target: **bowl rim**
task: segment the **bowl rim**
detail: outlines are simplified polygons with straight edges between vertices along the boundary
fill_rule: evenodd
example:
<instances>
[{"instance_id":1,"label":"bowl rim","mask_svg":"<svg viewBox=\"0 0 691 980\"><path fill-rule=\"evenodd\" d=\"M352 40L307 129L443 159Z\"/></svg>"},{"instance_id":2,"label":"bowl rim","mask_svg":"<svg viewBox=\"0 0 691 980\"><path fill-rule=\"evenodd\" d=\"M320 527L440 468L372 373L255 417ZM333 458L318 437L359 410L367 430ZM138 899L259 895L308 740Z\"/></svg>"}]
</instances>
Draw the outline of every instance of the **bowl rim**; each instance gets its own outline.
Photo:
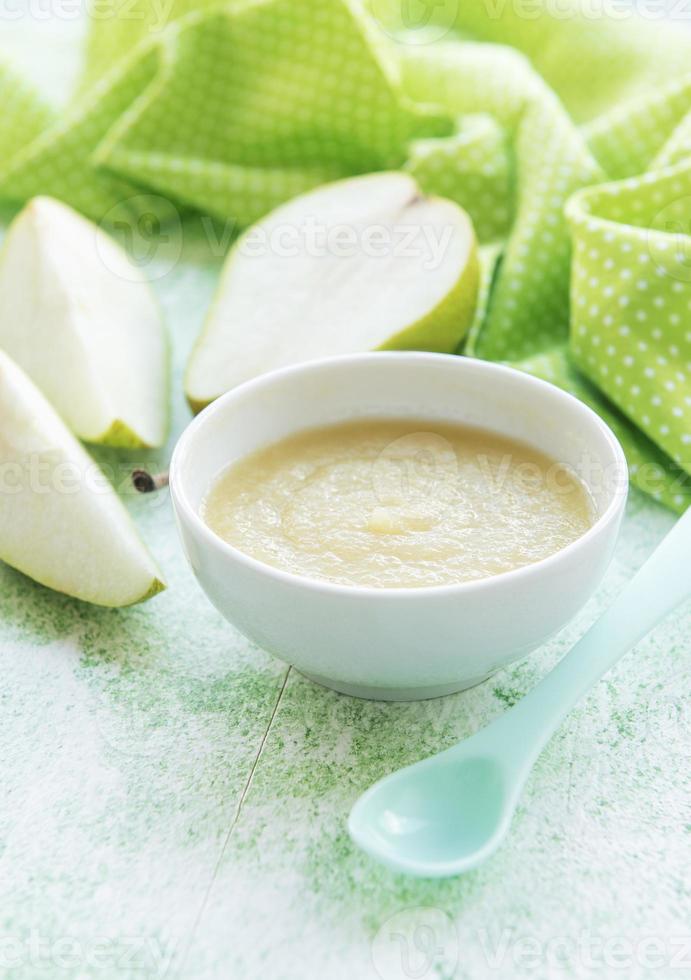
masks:
<instances>
[{"instance_id":1,"label":"bowl rim","mask_svg":"<svg viewBox=\"0 0 691 980\"><path fill-rule=\"evenodd\" d=\"M178 438L170 462L170 490L173 507L181 521L183 517L207 545L259 574L292 587L351 598L421 599L425 597L471 594L547 573L601 534L622 513L628 494L628 467L621 444L605 421L590 407L568 392L549 382L505 364L461 355L416 351L376 351L319 358L276 369L246 381L218 397L193 418ZM338 362L344 367L384 359L391 361L457 362L460 370L483 371L498 376L519 376L526 384L576 406L582 417L601 432L610 448L617 467L616 481L607 508L588 529L564 547L540 560L493 575L462 582L425 586L384 587L352 585L314 578L284 570L254 558L220 537L204 521L186 496L181 461L184 453L213 415L220 413L235 399L270 386L284 377L309 371L319 371Z\"/></svg>"}]
</instances>

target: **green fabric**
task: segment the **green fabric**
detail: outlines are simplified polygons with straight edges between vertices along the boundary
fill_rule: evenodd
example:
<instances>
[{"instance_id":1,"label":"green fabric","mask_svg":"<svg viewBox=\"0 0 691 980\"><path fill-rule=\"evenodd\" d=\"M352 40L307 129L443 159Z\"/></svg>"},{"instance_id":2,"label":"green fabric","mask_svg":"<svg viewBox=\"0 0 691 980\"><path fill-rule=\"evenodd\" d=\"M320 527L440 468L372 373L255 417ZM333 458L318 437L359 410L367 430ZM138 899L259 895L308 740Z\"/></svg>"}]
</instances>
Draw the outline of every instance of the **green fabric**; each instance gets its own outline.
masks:
<instances>
[{"instance_id":1,"label":"green fabric","mask_svg":"<svg viewBox=\"0 0 691 980\"><path fill-rule=\"evenodd\" d=\"M136 187L91 166L91 158L96 148L117 120L127 113L133 101L153 78L157 61L155 53L147 51L97 85L66 114L43 131L36 139L21 147L5 168L0 168L0 195L18 203L40 194L47 194L62 200L98 221L115 216L121 206L137 194Z\"/></svg>"},{"instance_id":2,"label":"green fabric","mask_svg":"<svg viewBox=\"0 0 691 980\"><path fill-rule=\"evenodd\" d=\"M37 193L52 193L100 221L112 222L160 196L242 227L296 193L341 176L395 167L411 171L425 191L452 197L470 211L482 246L484 292L463 353L511 363L554 381L587 401L613 425L627 452L634 482L678 511L691 501L691 257L691 34L647 18L588 16L562 2L557 17L530 0L508 4L450 0L425 5L419 0L238 0L223 5L209 0L175 0L165 5L137 0L124 6L118 19L93 17L79 95L64 116L53 121L27 89L0 77L0 90L10 92L9 110L0 122L0 197L18 203Z\"/></svg>"},{"instance_id":3,"label":"green fabric","mask_svg":"<svg viewBox=\"0 0 691 980\"><path fill-rule=\"evenodd\" d=\"M0 61L0 155L0 168L24 146L36 138L52 121L52 114L30 87L10 66Z\"/></svg>"},{"instance_id":4,"label":"green fabric","mask_svg":"<svg viewBox=\"0 0 691 980\"><path fill-rule=\"evenodd\" d=\"M483 243L504 239L510 231L514 207L511 157L505 131L494 117L486 113L464 115L459 121L457 133L442 139L420 139L410 143L406 166L425 192L431 192L463 202L474 223L476 234Z\"/></svg>"},{"instance_id":5,"label":"green fabric","mask_svg":"<svg viewBox=\"0 0 691 980\"><path fill-rule=\"evenodd\" d=\"M567 209L572 225L575 244L572 279L572 315L570 347L574 362L631 419L682 468L688 468L691 457L691 253L689 237L669 229L688 227L691 198L691 164L686 163L639 177L586 190L573 198Z\"/></svg>"},{"instance_id":6,"label":"green fabric","mask_svg":"<svg viewBox=\"0 0 691 980\"><path fill-rule=\"evenodd\" d=\"M159 45L158 77L98 150L98 161L106 167L149 184L191 204L224 217L231 215L243 225L251 223L277 204L317 184L353 173L403 166L409 141L419 136L450 131L450 123L405 100L399 90L393 67L375 55L374 42L365 34L365 22L351 16L341 0L275 0L271 3L251 4L236 12L221 11L172 27Z\"/></svg>"},{"instance_id":7,"label":"green fabric","mask_svg":"<svg viewBox=\"0 0 691 980\"><path fill-rule=\"evenodd\" d=\"M483 330L476 347L476 355L491 359L517 359L566 339L568 332L568 285L570 269L569 233L562 211L572 192L601 179L603 174L561 104L521 56L510 50L485 44L443 42L439 45L402 48L401 61L405 90L427 101L437 100L443 109L454 116L480 109L498 120L512 146L515 188L514 219L494 285ZM462 204L474 199L474 187L466 185L458 196ZM503 206L505 202L492 197L485 202L488 210Z\"/></svg>"},{"instance_id":8,"label":"green fabric","mask_svg":"<svg viewBox=\"0 0 691 980\"><path fill-rule=\"evenodd\" d=\"M625 448L632 482L659 502L674 510L681 512L691 504L691 490L687 473L680 467L676 467L658 446L642 432L632 426L626 416L611 402L582 374L575 369L565 346L556 348L515 363L516 367L559 386L585 402L606 421Z\"/></svg>"}]
</instances>

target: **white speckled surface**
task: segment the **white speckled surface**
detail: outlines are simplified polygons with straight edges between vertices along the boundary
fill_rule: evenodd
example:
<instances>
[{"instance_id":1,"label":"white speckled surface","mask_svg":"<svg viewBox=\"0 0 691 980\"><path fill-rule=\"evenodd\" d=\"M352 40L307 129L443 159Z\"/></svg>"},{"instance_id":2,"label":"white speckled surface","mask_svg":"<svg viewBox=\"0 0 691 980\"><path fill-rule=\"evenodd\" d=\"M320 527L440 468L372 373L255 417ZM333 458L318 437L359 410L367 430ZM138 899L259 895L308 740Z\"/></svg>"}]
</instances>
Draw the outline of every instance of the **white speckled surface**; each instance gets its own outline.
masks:
<instances>
[{"instance_id":1,"label":"white speckled surface","mask_svg":"<svg viewBox=\"0 0 691 980\"><path fill-rule=\"evenodd\" d=\"M131 502L138 521L169 577L170 591L145 606L120 612L91 609L49 593L5 567L0 567L0 649L2 653L0 749L0 975L14 978L136 977L391 980L408 977L502 978L691 977L691 643L687 606L620 664L571 717L536 765L506 846L485 867L458 880L419 883L385 872L351 847L345 832L345 816L358 793L386 770L452 743L490 719L532 686L603 608L672 524L672 516L636 494L632 498L617 557L599 594L568 629L547 647L470 692L422 704L387 704L354 701L314 686L245 642L207 603L181 559L166 496ZM194 221L185 227L184 260L156 283L174 335L177 365L182 363L199 326L218 268ZM40 63L47 86L61 78L80 24L68 21L34 35L28 22L12 28L23 64ZM179 391L175 402L177 432L187 417Z\"/></svg>"}]
</instances>

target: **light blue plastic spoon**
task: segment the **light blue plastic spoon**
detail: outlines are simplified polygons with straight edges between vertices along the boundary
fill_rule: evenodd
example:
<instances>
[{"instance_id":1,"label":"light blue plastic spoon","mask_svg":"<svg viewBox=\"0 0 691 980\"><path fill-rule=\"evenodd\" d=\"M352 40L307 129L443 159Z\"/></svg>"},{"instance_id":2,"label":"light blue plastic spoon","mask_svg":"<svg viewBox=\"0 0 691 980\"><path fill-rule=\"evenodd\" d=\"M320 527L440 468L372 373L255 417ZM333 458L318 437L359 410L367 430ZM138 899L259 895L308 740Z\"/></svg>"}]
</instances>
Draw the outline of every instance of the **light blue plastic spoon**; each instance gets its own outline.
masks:
<instances>
[{"instance_id":1,"label":"light blue plastic spoon","mask_svg":"<svg viewBox=\"0 0 691 980\"><path fill-rule=\"evenodd\" d=\"M380 780L361 796L350 813L349 830L354 841L365 851L394 870L422 877L449 877L478 866L495 851L508 830L523 785L538 755L573 706L619 659L691 593L691 509L680 520L607 611L561 661L524 699L489 725L452 748Z\"/></svg>"}]
</instances>

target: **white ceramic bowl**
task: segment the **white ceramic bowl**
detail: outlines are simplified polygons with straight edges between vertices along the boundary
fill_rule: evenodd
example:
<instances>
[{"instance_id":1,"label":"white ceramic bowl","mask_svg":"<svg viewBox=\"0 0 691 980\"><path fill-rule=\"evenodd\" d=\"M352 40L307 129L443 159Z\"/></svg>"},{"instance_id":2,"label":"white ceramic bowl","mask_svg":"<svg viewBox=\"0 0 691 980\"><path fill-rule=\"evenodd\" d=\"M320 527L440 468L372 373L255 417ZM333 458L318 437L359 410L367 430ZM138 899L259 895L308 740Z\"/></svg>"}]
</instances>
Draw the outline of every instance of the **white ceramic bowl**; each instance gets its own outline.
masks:
<instances>
[{"instance_id":1,"label":"white ceramic bowl","mask_svg":"<svg viewBox=\"0 0 691 980\"><path fill-rule=\"evenodd\" d=\"M255 642L316 681L344 693L371 698L402 700L434 697L474 685L500 667L534 649L565 624L590 597L611 561L628 487L626 462L619 443L604 422L584 404L548 383L504 366L469 358L414 352L379 352L316 361L264 375L229 392L207 407L187 428L176 447L171 466L171 493L185 552L202 587L222 614ZM232 461L300 430L360 417L406 418L457 422L484 428L526 442L579 473L594 498L598 518L590 529L573 543L542 561L493 577L456 585L406 589L358 588L304 578L264 565L221 540L199 517L200 504L213 479Z\"/></svg>"}]
</instances>

